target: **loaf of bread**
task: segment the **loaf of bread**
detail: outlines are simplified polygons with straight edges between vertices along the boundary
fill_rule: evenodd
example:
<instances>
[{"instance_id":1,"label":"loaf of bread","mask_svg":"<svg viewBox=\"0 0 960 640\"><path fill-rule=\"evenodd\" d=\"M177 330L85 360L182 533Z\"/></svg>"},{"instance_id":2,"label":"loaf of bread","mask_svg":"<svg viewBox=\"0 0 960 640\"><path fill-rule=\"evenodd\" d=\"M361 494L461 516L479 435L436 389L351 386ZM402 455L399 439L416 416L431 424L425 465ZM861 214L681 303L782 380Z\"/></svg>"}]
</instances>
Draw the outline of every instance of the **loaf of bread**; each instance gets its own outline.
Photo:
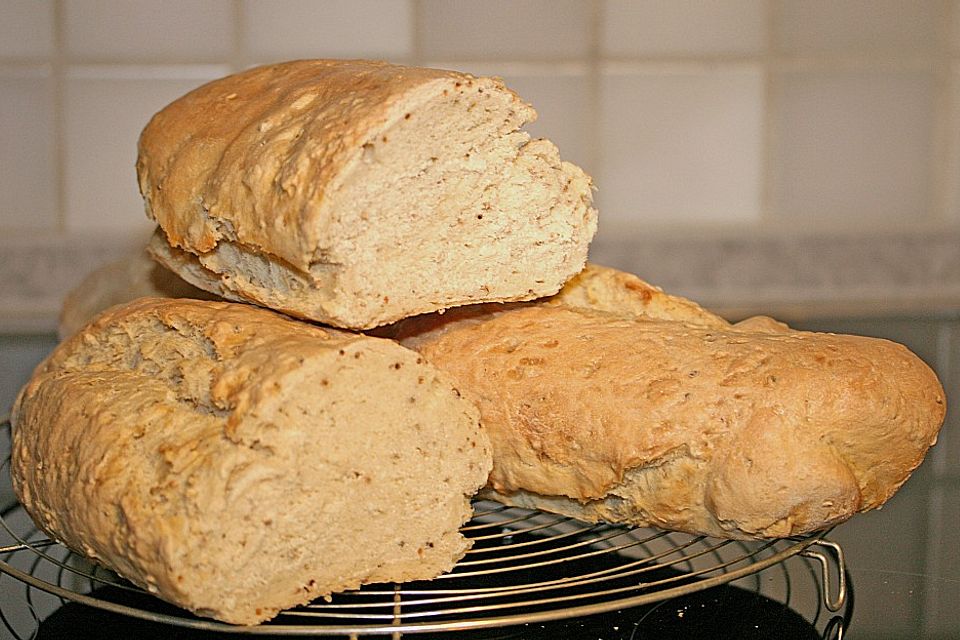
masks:
<instances>
[{"instance_id":1,"label":"loaf of bread","mask_svg":"<svg viewBox=\"0 0 960 640\"><path fill-rule=\"evenodd\" d=\"M187 298L210 300L217 298L213 294L193 286L154 260L144 250L101 266L85 276L82 281L67 294L61 307L58 326L59 338L66 338L85 326L97 315L110 307L128 302L141 297Z\"/></svg>"},{"instance_id":2,"label":"loaf of bread","mask_svg":"<svg viewBox=\"0 0 960 640\"><path fill-rule=\"evenodd\" d=\"M174 102L155 115L141 135L137 169L148 216L160 225L150 246L154 256L191 283L229 299L250 302L339 327L365 329L417 314L478 302L524 300L552 294L583 267L596 224L591 182L581 169L560 159L556 146L544 139L532 140L520 127L536 118L535 111L497 79L368 61L310 60L259 67L205 85Z\"/></svg>"},{"instance_id":3,"label":"loaf of bread","mask_svg":"<svg viewBox=\"0 0 960 640\"><path fill-rule=\"evenodd\" d=\"M392 335L453 376L462 392L477 403L494 452L494 466L485 495L508 504L544 509L591 521L628 523L728 538L783 537L822 529L884 503L920 464L944 420L945 394L933 372L905 347L881 339L794 331L769 318L758 317L733 325L687 300L670 296L628 274L591 267L546 302L484 307L411 319L392 328Z\"/></svg>"},{"instance_id":4,"label":"loaf of bread","mask_svg":"<svg viewBox=\"0 0 960 640\"><path fill-rule=\"evenodd\" d=\"M469 546L458 527L471 516L469 498L486 481L490 466L489 442L479 427L478 412L443 375L415 353L390 341L314 327L250 306L219 302L144 298L110 310L57 347L22 390L13 409L12 475L17 495L38 526L49 535L169 601L204 616L248 625L271 618L280 610L366 583L430 578L450 569Z\"/></svg>"}]
</instances>

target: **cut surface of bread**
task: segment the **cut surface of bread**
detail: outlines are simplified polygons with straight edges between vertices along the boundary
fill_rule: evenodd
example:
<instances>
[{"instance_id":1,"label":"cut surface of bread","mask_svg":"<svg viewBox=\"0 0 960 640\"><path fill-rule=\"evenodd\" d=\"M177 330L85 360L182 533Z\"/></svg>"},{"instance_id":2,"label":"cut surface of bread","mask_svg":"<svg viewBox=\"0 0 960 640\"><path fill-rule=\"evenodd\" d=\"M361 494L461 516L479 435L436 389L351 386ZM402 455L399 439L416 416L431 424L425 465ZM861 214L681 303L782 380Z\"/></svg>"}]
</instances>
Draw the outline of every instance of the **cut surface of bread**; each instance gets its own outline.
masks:
<instances>
[{"instance_id":1,"label":"cut surface of bread","mask_svg":"<svg viewBox=\"0 0 960 640\"><path fill-rule=\"evenodd\" d=\"M230 623L253 624L273 617L278 611L366 583L431 578L450 569L469 547L458 527L471 516L470 498L485 482L490 466L489 441L479 428L477 411L442 374L413 352L389 341L317 328L268 311L231 303L143 298L108 311L59 346L26 384L13 409L12 477L19 498L38 526L51 536L174 604Z\"/></svg>"},{"instance_id":2,"label":"cut surface of bread","mask_svg":"<svg viewBox=\"0 0 960 640\"><path fill-rule=\"evenodd\" d=\"M762 316L732 325L686 300L666 295L630 275L593 267L556 297L541 302L460 310L449 318L435 314L406 321L393 328L392 335L453 376L466 396L477 402L494 451L494 466L485 496L519 506L541 508L592 521L622 522L729 538L766 538L808 533L842 522L857 512L879 507L904 483L935 441L944 418L945 398L938 380L926 364L902 346L880 339L796 331Z\"/></svg>"},{"instance_id":3,"label":"cut surface of bread","mask_svg":"<svg viewBox=\"0 0 960 640\"><path fill-rule=\"evenodd\" d=\"M306 60L259 67L211 83L189 93L156 114L141 135L137 172L148 215L160 225L151 249L156 258L195 285L234 300L250 302L347 329L370 328L412 315L470 303L531 299L552 294L582 267L597 224L589 177L575 165L562 161L555 146L547 140L532 140L520 127L535 118L535 111L497 79L368 61Z\"/></svg>"}]
</instances>

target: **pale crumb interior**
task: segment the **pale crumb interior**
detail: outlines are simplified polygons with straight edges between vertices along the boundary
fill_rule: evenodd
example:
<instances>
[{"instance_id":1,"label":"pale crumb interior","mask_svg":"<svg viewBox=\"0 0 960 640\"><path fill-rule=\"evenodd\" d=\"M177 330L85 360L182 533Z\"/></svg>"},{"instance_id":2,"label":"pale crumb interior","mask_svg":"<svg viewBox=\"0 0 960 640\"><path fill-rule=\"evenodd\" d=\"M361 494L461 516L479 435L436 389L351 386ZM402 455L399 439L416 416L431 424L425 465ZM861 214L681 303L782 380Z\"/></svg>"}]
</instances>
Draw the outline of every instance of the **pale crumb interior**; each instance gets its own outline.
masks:
<instances>
[{"instance_id":1,"label":"pale crumb interior","mask_svg":"<svg viewBox=\"0 0 960 640\"><path fill-rule=\"evenodd\" d=\"M527 299L556 292L566 279L580 270L593 230L589 179L574 165L561 162L556 147L547 140L532 140L520 128L524 114L518 113L519 106L481 81L436 98L409 112L382 136L365 144L362 159L339 191L331 195L330 207L334 220L329 237L331 249L314 267L322 273L330 263L344 266L336 295L359 309L386 307L409 309L408 314L480 301Z\"/></svg>"},{"instance_id":2,"label":"pale crumb interior","mask_svg":"<svg viewBox=\"0 0 960 640\"><path fill-rule=\"evenodd\" d=\"M123 565L125 576L198 613L241 624L251 624L271 617L279 610L369 582L426 579L451 569L469 545L457 529L471 514L469 498L485 481L489 470L489 448L464 400L428 365L393 343L361 339L310 357L304 365L260 384L264 390L225 399L214 389L231 377L230 365L196 326L168 326L156 320L145 320L139 325L108 329L96 348L65 362L66 369L118 371L135 376L158 400L145 415L143 432L123 439L121 455L130 460L153 461L140 470L143 480L128 487L131 500L153 505L140 520L126 520L119 511L117 542L139 548L140 560ZM227 421L246 397L257 402L230 426ZM101 557L124 555L118 550L98 549ZM134 342L135 333L156 336L149 342Z\"/></svg>"}]
</instances>

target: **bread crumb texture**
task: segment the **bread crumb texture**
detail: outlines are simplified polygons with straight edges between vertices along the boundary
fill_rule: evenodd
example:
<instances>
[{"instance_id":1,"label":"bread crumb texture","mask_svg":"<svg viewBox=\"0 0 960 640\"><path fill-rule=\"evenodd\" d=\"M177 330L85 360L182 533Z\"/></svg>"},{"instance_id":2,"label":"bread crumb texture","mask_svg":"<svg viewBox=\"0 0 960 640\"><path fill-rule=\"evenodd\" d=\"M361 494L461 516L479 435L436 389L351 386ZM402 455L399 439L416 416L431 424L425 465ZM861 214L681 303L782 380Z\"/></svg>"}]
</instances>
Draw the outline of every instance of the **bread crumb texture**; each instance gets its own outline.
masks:
<instances>
[{"instance_id":1,"label":"bread crumb texture","mask_svg":"<svg viewBox=\"0 0 960 640\"><path fill-rule=\"evenodd\" d=\"M365 583L430 578L450 569L469 545L457 530L471 515L469 498L486 481L491 462L488 441L479 427L477 410L438 371L413 352L389 341L314 327L261 309L232 303L144 298L112 308L58 347L37 369L13 406L13 486L26 509L44 532L166 600L205 616L247 625L271 618L280 610Z\"/></svg>"},{"instance_id":2,"label":"bread crumb texture","mask_svg":"<svg viewBox=\"0 0 960 640\"><path fill-rule=\"evenodd\" d=\"M151 249L158 259L193 284L233 300L250 301L294 315L346 328L368 329L416 314L487 301L528 300L556 293L565 281L582 269L597 223L590 178L577 166L561 160L556 147L548 140L533 140L521 127L537 114L498 79L367 61L307 60L259 67L207 84L177 100L155 115L141 135L137 168L147 213L160 227Z\"/></svg>"}]
</instances>

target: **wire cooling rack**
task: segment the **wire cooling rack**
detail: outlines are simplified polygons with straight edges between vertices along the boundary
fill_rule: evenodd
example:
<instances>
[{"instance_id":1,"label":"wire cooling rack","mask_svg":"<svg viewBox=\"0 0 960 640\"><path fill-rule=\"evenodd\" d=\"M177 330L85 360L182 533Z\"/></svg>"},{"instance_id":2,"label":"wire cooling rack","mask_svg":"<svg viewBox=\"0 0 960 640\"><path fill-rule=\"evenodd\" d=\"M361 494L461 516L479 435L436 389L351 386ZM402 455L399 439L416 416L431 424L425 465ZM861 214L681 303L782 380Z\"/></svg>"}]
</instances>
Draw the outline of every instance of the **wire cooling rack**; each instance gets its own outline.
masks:
<instances>
[{"instance_id":1,"label":"wire cooling rack","mask_svg":"<svg viewBox=\"0 0 960 640\"><path fill-rule=\"evenodd\" d=\"M71 601L117 614L198 630L277 635L393 636L433 632L474 630L576 618L662 602L742 579L798 556L805 559L810 570L819 563L820 582L814 618L820 617L823 609L838 612L847 600L842 549L822 536L755 542L730 541L648 529L585 523L566 517L477 500L472 520L461 528L474 545L452 572L432 580L393 585L371 585L283 612L271 622L252 627L238 627L200 618L164 603L39 533L20 505L13 503L0 513L0 569L8 583L0 592L0 622L16 637L23 636L11 618L12 606L29 612L38 626L45 614ZM0 477L9 476L9 459L6 454ZM19 598L8 597L14 587L20 591Z\"/></svg>"}]
</instances>

